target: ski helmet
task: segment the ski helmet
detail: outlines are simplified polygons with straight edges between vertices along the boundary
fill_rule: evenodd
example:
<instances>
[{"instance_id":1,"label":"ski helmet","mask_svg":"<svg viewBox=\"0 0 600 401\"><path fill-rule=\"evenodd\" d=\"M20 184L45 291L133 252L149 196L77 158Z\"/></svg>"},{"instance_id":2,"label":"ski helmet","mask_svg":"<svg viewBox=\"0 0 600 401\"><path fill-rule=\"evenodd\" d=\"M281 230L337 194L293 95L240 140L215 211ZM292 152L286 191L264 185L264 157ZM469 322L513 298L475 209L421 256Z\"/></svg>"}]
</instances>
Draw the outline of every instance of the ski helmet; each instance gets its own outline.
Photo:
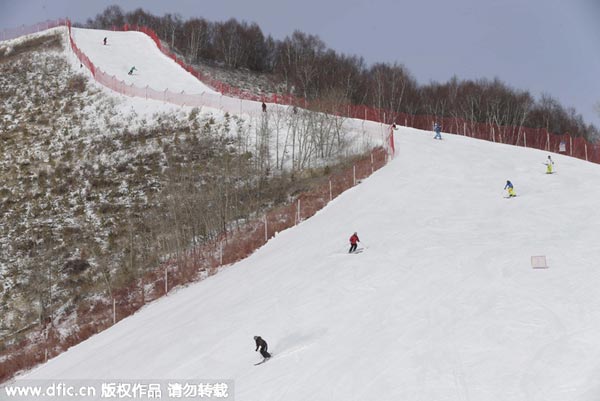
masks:
<instances>
[{"instance_id":1,"label":"ski helmet","mask_svg":"<svg viewBox=\"0 0 600 401\"><path fill-rule=\"evenodd\" d=\"M260 336L254 336L254 340L257 340L259 337Z\"/></svg>"}]
</instances>

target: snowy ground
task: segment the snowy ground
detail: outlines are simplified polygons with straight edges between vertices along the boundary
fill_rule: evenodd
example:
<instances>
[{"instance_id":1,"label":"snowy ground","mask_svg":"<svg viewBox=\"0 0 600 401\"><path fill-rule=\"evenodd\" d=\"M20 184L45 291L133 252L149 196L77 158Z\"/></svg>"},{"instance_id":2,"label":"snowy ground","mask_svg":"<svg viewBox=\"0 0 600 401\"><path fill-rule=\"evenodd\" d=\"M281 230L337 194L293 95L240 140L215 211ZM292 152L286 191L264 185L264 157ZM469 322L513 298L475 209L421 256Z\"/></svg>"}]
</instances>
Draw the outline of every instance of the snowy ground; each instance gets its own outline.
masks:
<instances>
[{"instance_id":1,"label":"snowy ground","mask_svg":"<svg viewBox=\"0 0 600 401\"><path fill-rule=\"evenodd\" d=\"M90 59L96 65L109 75L113 75L118 79L142 88L147 85L156 90L163 91L167 89L173 92L179 92L184 91L189 94L216 93L183 69L176 63L158 50L156 45L150 37L140 32L133 31L125 32L72 28L72 35L77 45ZM132 75L128 75L129 70L135 65L136 69ZM108 45L103 45L103 40L106 36ZM147 56L153 53L153 57Z\"/></svg>"},{"instance_id":2,"label":"snowy ground","mask_svg":"<svg viewBox=\"0 0 600 401\"><path fill-rule=\"evenodd\" d=\"M598 400L600 396L600 308L597 229L600 219L595 202L600 196L600 166L555 154L557 174L545 175L546 153L445 134L443 141L433 141L432 133L400 128L396 135L398 155L389 165L337 199L311 219L279 235L247 259L202 282L175 292L18 379L197 379L234 380L235 399L244 401L367 400ZM275 355L267 364L252 366L261 358L254 351L253 335L265 337ZM347 255L347 238L357 230L365 252ZM531 269L531 255L547 255L549 269ZM514 183L518 198L505 199L502 189L507 178Z\"/></svg>"}]
</instances>

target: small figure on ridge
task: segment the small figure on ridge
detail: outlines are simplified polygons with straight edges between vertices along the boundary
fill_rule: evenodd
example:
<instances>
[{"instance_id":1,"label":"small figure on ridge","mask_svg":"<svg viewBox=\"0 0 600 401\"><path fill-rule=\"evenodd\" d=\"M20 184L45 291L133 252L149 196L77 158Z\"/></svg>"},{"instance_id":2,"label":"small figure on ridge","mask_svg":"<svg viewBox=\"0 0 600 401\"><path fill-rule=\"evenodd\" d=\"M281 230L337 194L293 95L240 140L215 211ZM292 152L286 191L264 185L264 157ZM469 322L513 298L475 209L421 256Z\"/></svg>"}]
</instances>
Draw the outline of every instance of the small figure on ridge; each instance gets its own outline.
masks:
<instances>
[{"instance_id":1,"label":"small figure on ridge","mask_svg":"<svg viewBox=\"0 0 600 401\"><path fill-rule=\"evenodd\" d=\"M441 127L437 122L435 123L434 124L434 130L436 134L434 137L434 139L442 139L441 134Z\"/></svg>"}]
</instances>

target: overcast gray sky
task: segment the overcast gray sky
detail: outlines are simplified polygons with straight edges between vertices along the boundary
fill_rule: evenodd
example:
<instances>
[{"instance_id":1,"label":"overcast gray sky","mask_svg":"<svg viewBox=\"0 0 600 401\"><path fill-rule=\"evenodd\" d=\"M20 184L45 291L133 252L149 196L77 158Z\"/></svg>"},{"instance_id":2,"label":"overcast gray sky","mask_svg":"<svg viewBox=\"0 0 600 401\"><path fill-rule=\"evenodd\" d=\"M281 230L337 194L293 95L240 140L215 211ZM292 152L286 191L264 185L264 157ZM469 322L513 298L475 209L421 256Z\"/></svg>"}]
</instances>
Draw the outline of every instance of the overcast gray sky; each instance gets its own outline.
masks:
<instances>
[{"instance_id":1,"label":"overcast gray sky","mask_svg":"<svg viewBox=\"0 0 600 401\"><path fill-rule=\"evenodd\" d=\"M455 74L460 79L499 78L513 87L528 90L537 97L544 92L554 96L566 107L574 107L586 120L600 127L600 118L593 108L600 98L600 0L321 0L226 0L212 1L190 0L120 0L0 0L0 29L28 25L47 19L68 16L74 21L83 22L101 12L109 5L118 3L126 12L140 7L158 16L166 13L179 14L182 18L201 17L215 22L232 18L258 23L265 34L281 39L298 29L306 33L316 34L331 48L339 52L362 56L369 64L379 61L403 63L421 84L433 81L445 81Z\"/></svg>"}]
</instances>

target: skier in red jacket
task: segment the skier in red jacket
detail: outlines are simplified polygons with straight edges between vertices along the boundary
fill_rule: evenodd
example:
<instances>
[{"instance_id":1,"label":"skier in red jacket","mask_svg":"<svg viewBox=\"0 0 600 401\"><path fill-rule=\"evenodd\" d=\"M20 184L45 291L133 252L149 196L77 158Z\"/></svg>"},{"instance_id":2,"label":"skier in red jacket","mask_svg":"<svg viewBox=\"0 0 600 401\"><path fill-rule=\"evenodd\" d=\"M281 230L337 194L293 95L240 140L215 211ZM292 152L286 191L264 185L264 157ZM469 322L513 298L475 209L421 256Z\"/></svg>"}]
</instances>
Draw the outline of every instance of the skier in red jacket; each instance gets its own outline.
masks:
<instances>
[{"instance_id":1,"label":"skier in red jacket","mask_svg":"<svg viewBox=\"0 0 600 401\"><path fill-rule=\"evenodd\" d=\"M351 244L350 248L349 253L356 251L357 247L357 242L360 242L359 237L358 237L356 232L354 232L354 233L350 238L350 244Z\"/></svg>"}]
</instances>

